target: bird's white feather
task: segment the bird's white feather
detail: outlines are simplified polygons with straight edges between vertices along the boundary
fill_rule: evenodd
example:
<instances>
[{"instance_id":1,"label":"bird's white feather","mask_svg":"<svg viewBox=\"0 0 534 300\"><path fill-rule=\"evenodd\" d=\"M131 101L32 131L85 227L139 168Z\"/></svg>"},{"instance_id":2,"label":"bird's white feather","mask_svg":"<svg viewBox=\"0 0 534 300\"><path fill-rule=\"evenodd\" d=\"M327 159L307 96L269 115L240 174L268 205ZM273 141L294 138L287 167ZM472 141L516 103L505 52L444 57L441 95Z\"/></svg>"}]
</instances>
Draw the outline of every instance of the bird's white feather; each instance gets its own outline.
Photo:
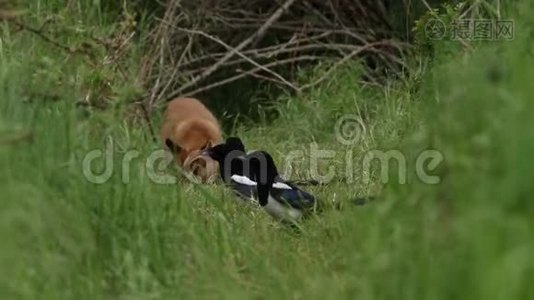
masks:
<instances>
[{"instance_id":1,"label":"bird's white feather","mask_svg":"<svg viewBox=\"0 0 534 300\"><path fill-rule=\"evenodd\" d=\"M291 190L292 188L286 184L282 182L276 182L271 186L274 188L278 189L282 189Z\"/></svg>"},{"instance_id":2,"label":"bird's white feather","mask_svg":"<svg viewBox=\"0 0 534 300\"><path fill-rule=\"evenodd\" d=\"M235 174L231 176L232 180L240 184L241 184L249 186L257 186L257 182L256 182L245 176L237 175ZM288 185L282 182L275 182L272 186L273 188L280 189L291 190L292 188Z\"/></svg>"},{"instance_id":3,"label":"bird's white feather","mask_svg":"<svg viewBox=\"0 0 534 300\"><path fill-rule=\"evenodd\" d=\"M240 184L241 184L249 186L255 186L258 184L254 181L245 176L237 175L232 175L231 178L234 181Z\"/></svg>"}]
</instances>

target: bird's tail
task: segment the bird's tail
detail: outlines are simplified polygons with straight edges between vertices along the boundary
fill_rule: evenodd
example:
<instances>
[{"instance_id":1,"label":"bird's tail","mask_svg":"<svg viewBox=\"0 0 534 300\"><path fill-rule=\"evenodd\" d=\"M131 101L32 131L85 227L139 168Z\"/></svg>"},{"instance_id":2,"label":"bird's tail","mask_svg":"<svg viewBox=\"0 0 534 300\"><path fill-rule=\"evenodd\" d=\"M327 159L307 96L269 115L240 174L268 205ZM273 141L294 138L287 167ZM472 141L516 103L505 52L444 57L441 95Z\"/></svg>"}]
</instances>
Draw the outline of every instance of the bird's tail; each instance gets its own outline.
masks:
<instances>
[{"instance_id":1,"label":"bird's tail","mask_svg":"<svg viewBox=\"0 0 534 300\"><path fill-rule=\"evenodd\" d=\"M300 179L302 180L287 181L290 183L295 185L304 186L310 186L325 185L325 183L314 179Z\"/></svg>"},{"instance_id":2,"label":"bird's tail","mask_svg":"<svg viewBox=\"0 0 534 300\"><path fill-rule=\"evenodd\" d=\"M326 183L313 179L300 179L298 180L288 181L289 183L300 186L313 186L326 185ZM351 204L359 206L367 204L375 200L376 198L377 197L370 195L372 196L367 196L354 198L349 200Z\"/></svg>"}]
</instances>

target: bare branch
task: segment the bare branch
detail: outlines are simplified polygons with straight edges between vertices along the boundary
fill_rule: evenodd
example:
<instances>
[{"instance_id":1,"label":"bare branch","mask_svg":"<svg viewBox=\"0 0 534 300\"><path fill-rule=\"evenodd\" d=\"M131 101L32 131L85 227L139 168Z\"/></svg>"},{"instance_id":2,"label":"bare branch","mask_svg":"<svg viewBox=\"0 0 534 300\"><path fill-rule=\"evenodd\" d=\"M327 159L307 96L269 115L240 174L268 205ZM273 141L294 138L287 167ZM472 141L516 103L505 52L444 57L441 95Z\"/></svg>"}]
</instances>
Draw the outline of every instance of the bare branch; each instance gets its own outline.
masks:
<instances>
[{"instance_id":1,"label":"bare branch","mask_svg":"<svg viewBox=\"0 0 534 300\"><path fill-rule=\"evenodd\" d=\"M390 45L390 43L388 42L377 42L375 43L371 43L361 47L358 49L353 51L349 54L337 62L318 79L315 81L311 83L301 86L300 91L302 91L306 89L308 89L320 83L329 77L330 77L333 72L342 65L352 59L357 55L366 50L371 49L374 47L382 45Z\"/></svg>"},{"instance_id":2,"label":"bare branch","mask_svg":"<svg viewBox=\"0 0 534 300\"><path fill-rule=\"evenodd\" d=\"M232 50L227 53L224 57L211 67L201 74L189 82L184 85L172 95L169 97L177 96L190 87L195 85L202 80L214 72L223 64L233 56L255 40L261 38L272 24L282 16L283 12L287 10L296 0L287 0L280 8L276 10L273 14L255 33L245 40Z\"/></svg>"},{"instance_id":3,"label":"bare branch","mask_svg":"<svg viewBox=\"0 0 534 300\"><path fill-rule=\"evenodd\" d=\"M230 50L228 53L232 52L243 58L243 60L248 62L267 72L271 74L277 78L286 85L294 89L295 90L299 90L279 74L256 62L239 51L225 43L219 39L203 32L202 31L190 30L183 28L176 28L179 30L190 33L197 34L201 35L219 43L226 48ZM217 63L207 69L201 74L184 86L188 87L194 85L193 82L197 79L201 78L205 78L206 74L211 74L222 66L223 66L226 61L232 57L230 56L226 55L217 62ZM184 87L180 88L183 92Z\"/></svg>"},{"instance_id":4,"label":"bare branch","mask_svg":"<svg viewBox=\"0 0 534 300\"><path fill-rule=\"evenodd\" d=\"M206 91L235 81L239 79L243 78L259 71L261 71L261 68L254 68L254 69L244 72L234 76L212 84L206 86L184 94L184 96L192 96L201 92L205 92ZM287 64L300 61L317 61L326 58L319 56L300 56L298 57L292 58L278 61L265 65L265 67L270 67Z\"/></svg>"}]
</instances>

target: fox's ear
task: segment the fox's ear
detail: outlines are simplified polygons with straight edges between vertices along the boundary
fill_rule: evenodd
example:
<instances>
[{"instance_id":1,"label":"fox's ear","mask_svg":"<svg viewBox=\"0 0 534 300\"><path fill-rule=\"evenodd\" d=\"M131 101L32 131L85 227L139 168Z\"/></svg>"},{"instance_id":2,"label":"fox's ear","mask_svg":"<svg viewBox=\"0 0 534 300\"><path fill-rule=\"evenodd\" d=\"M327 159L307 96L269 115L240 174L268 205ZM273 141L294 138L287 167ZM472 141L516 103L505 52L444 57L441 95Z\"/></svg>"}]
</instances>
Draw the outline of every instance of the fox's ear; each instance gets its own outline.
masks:
<instances>
[{"instance_id":1,"label":"fox's ear","mask_svg":"<svg viewBox=\"0 0 534 300\"><path fill-rule=\"evenodd\" d=\"M200 149L203 150L209 149L213 147L213 142L211 141L209 141Z\"/></svg>"},{"instance_id":2,"label":"fox's ear","mask_svg":"<svg viewBox=\"0 0 534 300\"><path fill-rule=\"evenodd\" d=\"M166 139L165 142L166 145L172 153L176 153L181 151L181 147L173 143L170 139Z\"/></svg>"}]
</instances>

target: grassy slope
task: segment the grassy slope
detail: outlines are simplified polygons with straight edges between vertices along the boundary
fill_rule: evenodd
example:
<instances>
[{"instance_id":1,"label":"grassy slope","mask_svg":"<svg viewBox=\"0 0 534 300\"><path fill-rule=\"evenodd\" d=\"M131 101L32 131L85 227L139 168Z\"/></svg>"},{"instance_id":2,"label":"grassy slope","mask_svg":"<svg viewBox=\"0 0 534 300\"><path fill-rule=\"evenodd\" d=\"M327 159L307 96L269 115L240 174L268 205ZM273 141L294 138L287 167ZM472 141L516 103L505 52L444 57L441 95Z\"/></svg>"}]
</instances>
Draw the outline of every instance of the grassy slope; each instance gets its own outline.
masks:
<instances>
[{"instance_id":1,"label":"grassy slope","mask_svg":"<svg viewBox=\"0 0 534 300\"><path fill-rule=\"evenodd\" d=\"M238 205L223 187L204 187L182 182L177 185L155 185L142 173L142 159L134 160L129 185L121 182L119 163L126 149L136 149L146 156L156 147L144 140L142 132L127 127L112 114L82 118L72 102L82 95L75 79L95 75L76 59L67 60L55 49L28 35L3 35L0 51L0 131L4 137L30 128L35 139L0 145L0 189L2 196L0 203L0 298L111 298L138 299L187 297L208 298L214 294L221 298L292 298L435 299L525 299L533 297L534 253L531 155L534 149L532 89L534 57L527 24L518 24L516 41L485 46L471 55L457 54L427 73L420 93L410 93L412 84L394 84L380 91L356 85L357 70L343 70L329 82L299 98L286 98L276 107L281 117L271 124L235 129L251 149L263 148L274 153L281 166L285 154L292 150L308 150L311 141L336 152L337 179L342 177L344 153L354 151L355 167L353 185L338 180L326 187L309 188L325 202L324 211L304 222L301 234L275 223L260 210ZM436 171L444 180L437 186L424 185L410 176L407 185L389 183L383 190L375 179L370 185L362 184L360 159L368 149L399 149L411 158L427 147L442 151L446 163ZM114 176L103 185L89 183L80 171L83 155L93 149L101 149L110 135L116 142ZM368 132L361 142L348 148L338 143L333 135L337 118L347 113L363 115ZM371 205L356 207L330 204L381 190L383 196ZM57 91L61 99L53 103L37 96L28 104L28 90ZM296 164L298 177L306 176L307 164ZM74 84L57 87L55 78L69 79ZM415 172L411 162L408 175ZM330 165L321 163L323 172Z\"/></svg>"}]
</instances>

